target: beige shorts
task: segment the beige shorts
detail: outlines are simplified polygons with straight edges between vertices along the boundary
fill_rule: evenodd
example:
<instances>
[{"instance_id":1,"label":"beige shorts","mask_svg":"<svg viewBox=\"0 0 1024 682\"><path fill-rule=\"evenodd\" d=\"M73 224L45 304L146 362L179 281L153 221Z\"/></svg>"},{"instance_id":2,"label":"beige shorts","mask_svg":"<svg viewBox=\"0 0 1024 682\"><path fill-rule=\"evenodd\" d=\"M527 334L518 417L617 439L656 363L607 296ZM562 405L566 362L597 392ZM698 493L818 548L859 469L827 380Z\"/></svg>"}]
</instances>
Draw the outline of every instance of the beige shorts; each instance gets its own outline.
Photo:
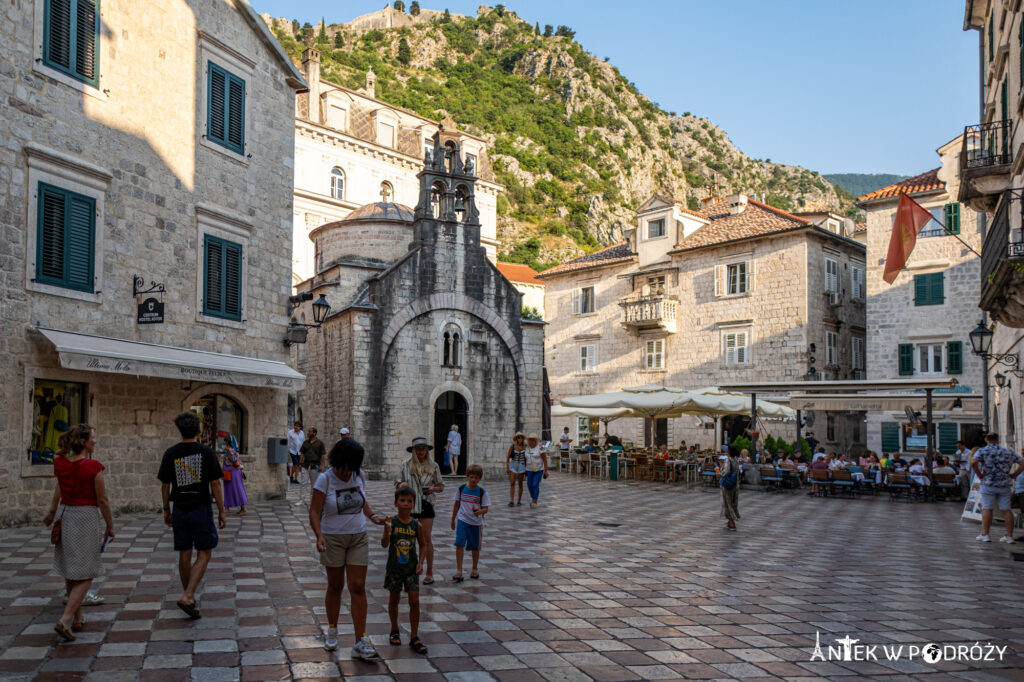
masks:
<instances>
[{"instance_id":1,"label":"beige shorts","mask_svg":"<svg viewBox=\"0 0 1024 682\"><path fill-rule=\"evenodd\" d=\"M366 531L355 534L325 534L326 550L320 554L320 563L327 567L362 566L368 566L368 541Z\"/></svg>"}]
</instances>

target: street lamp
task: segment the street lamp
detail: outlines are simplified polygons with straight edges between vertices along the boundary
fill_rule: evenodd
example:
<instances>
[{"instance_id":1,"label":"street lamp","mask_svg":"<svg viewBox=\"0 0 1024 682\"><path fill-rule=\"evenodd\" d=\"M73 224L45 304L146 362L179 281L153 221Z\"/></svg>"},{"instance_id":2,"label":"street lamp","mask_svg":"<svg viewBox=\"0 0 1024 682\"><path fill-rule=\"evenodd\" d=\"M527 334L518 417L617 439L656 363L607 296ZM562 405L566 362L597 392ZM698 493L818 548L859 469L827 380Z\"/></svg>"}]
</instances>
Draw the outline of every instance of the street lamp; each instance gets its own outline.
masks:
<instances>
[{"instance_id":1,"label":"street lamp","mask_svg":"<svg viewBox=\"0 0 1024 682\"><path fill-rule=\"evenodd\" d=\"M1019 378L1024 378L1024 371L1020 367L1019 357L1017 353L993 354L991 350L994 333L982 320L974 330L969 333L972 350L974 354L987 360L992 360L1009 368L1009 371ZM999 381L1000 374L995 374L997 385L1002 386Z\"/></svg>"},{"instance_id":2,"label":"street lamp","mask_svg":"<svg viewBox=\"0 0 1024 682\"><path fill-rule=\"evenodd\" d=\"M306 343L309 328L315 328L319 331L331 308L324 295L322 294L312 305L314 324L303 323L291 320L286 330L284 344L288 346L294 343ZM301 302L312 300L314 295L310 292L303 292L294 296L289 296L289 315Z\"/></svg>"},{"instance_id":3,"label":"street lamp","mask_svg":"<svg viewBox=\"0 0 1024 682\"><path fill-rule=\"evenodd\" d=\"M1006 383L1006 376L1001 373L995 373L994 377L997 387L1001 388L1005 387Z\"/></svg>"}]
</instances>

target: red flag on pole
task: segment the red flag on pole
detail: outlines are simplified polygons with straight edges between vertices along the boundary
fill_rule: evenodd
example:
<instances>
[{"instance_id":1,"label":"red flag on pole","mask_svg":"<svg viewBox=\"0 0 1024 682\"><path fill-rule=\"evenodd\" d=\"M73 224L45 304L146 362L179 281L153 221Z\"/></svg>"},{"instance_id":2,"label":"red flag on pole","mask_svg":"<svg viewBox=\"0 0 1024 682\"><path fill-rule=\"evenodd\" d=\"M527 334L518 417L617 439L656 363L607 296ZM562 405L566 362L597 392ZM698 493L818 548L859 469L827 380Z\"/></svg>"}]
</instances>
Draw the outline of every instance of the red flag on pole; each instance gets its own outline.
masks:
<instances>
[{"instance_id":1,"label":"red flag on pole","mask_svg":"<svg viewBox=\"0 0 1024 682\"><path fill-rule=\"evenodd\" d=\"M916 244L916 239L921 230L933 217L931 213L910 198L907 194L903 193L900 197L896 212L882 279L890 285L895 280L898 274L905 266Z\"/></svg>"}]
</instances>

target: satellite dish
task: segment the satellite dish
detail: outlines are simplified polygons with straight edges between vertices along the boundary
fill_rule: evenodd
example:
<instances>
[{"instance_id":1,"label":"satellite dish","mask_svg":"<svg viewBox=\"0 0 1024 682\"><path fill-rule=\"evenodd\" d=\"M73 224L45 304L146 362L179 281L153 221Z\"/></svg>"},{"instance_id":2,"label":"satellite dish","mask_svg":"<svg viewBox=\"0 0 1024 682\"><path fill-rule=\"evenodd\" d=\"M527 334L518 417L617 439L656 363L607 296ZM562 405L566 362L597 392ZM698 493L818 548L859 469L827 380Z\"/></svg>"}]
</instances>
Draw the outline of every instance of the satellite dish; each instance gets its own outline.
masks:
<instances>
[{"instance_id":1,"label":"satellite dish","mask_svg":"<svg viewBox=\"0 0 1024 682\"><path fill-rule=\"evenodd\" d=\"M918 413L914 411L912 407L908 406L905 406L905 412L908 422L913 426L920 426L921 424Z\"/></svg>"}]
</instances>

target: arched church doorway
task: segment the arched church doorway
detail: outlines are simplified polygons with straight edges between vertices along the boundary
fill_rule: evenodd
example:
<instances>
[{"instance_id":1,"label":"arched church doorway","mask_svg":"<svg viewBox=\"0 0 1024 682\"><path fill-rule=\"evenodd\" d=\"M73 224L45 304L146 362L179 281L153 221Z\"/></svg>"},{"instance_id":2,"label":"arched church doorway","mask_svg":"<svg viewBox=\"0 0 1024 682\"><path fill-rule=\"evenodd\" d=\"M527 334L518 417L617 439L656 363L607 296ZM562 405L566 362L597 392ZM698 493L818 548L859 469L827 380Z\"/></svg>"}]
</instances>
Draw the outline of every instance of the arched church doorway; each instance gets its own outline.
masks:
<instances>
[{"instance_id":1,"label":"arched church doorway","mask_svg":"<svg viewBox=\"0 0 1024 682\"><path fill-rule=\"evenodd\" d=\"M440 464L443 473L451 473L464 474L467 460L468 446L468 406L465 398L460 394L454 391L448 391L439 396L435 404L434 431L435 460ZM457 425L462 438L461 453L457 461L452 460L450 469L445 469L444 454L448 434L452 425Z\"/></svg>"}]
</instances>

